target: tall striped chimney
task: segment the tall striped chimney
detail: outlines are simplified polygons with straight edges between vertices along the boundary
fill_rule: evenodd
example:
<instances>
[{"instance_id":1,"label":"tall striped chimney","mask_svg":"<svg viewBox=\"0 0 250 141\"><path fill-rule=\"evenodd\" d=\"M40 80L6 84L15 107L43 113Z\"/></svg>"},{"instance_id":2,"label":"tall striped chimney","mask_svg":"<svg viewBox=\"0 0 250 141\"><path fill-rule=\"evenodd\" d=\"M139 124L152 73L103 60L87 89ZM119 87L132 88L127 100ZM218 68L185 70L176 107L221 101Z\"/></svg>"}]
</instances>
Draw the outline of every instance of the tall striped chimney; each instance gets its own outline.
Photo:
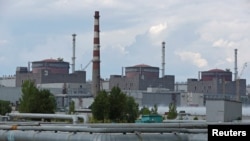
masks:
<instances>
[{"instance_id":1,"label":"tall striped chimney","mask_svg":"<svg viewBox=\"0 0 250 141\"><path fill-rule=\"evenodd\" d=\"M93 52L93 58L92 63L93 61L92 76L92 94L94 97L97 96L97 95L100 90L100 44L99 31L100 33L99 26L99 11L95 11L94 20L94 34L93 45L94 43Z\"/></svg>"}]
</instances>

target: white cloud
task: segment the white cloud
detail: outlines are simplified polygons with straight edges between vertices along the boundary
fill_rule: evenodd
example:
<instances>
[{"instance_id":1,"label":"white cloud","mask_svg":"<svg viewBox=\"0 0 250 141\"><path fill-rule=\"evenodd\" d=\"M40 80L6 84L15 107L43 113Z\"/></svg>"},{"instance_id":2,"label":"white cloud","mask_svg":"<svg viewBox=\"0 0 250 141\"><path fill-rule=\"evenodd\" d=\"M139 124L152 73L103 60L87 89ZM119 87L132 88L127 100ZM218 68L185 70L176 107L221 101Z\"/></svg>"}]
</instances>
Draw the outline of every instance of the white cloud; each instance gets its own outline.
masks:
<instances>
[{"instance_id":1,"label":"white cloud","mask_svg":"<svg viewBox=\"0 0 250 141\"><path fill-rule=\"evenodd\" d=\"M230 57L227 57L226 60L227 62L232 63L235 61Z\"/></svg>"},{"instance_id":2,"label":"white cloud","mask_svg":"<svg viewBox=\"0 0 250 141\"><path fill-rule=\"evenodd\" d=\"M149 28L147 32L150 40L152 44L152 45L157 46L158 46L162 43L161 42L165 40L167 33L166 34L167 30L167 23L165 22L161 22L159 23L154 25Z\"/></svg>"},{"instance_id":3,"label":"white cloud","mask_svg":"<svg viewBox=\"0 0 250 141\"><path fill-rule=\"evenodd\" d=\"M176 56L177 54L181 59L181 60L185 62L189 62L196 66L200 68L208 66L207 65L207 60L201 57L201 54L196 52L191 52L187 51L185 52L176 52Z\"/></svg>"},{"instance_id":4,"label":"white cloud","mask_svg":"<svg viewBox=\"0 0 250 141\"><path fill-rule=\"evenodd\" d=\"M235 43L234 42L221 39L218 40L213 43L214 48L215 47L235 47Z\"/></svg>"},{"instance_id":5,"label":"white cloud","mask_svg":"<svg viewBox=\"0 0 250 141\"><path fill-rule=\"evenodd\" d=\"M152 34L159 34L160 33L167 28L167 24L165 23L161 23L157 25L155 25L150 27L149 32Z\"/></svg>"}]
</instances>

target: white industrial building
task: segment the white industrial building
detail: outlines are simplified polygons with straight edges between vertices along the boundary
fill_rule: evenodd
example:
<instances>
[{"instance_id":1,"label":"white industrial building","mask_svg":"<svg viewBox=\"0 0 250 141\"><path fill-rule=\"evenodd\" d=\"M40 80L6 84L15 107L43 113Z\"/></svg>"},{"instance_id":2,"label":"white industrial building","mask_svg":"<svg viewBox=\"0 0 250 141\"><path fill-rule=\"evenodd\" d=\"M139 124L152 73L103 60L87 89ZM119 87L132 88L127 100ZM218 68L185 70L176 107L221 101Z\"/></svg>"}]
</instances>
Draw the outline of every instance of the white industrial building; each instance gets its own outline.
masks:
<instances>
[{"instance_id":1,"label":"white industrial building","mask_svg":"<svg viewBox=\"0 0 250 141\"><path fill-rule=\"evenodd\" d=\"M212 99L206 101L206 118L207 122L231 122L235 120L241 120L242 118L242 103L238 101L234 101L225 99L218 100L220 99Z\"/></svg>"}]
</instances>

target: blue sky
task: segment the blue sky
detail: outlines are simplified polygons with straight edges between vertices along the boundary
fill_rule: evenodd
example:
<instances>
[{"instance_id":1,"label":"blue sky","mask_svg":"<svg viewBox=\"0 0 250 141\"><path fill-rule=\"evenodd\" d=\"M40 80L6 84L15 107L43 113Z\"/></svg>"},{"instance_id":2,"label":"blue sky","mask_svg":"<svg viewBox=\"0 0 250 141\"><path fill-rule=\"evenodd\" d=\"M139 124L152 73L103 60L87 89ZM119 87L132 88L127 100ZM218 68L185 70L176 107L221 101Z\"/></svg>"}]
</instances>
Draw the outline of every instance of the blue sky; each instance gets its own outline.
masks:
<instances>
[{"instance_id":1,"label":"blue sky","mask_svg":"<svg viewBox=\"0 0 250 141\"><path fill-rule=\"evenodd\" d=\"M176 82L183 82L190 78L198 78L198 72L213 69L230 69L234 74L235 63L234 49L238 49L237 60L239 75L244 64L250 62L250 0L244 0L153 0L57 0L0 0L0 61L1 67L0 72L0 76L15 74L16 67L21 66L28 66L28 62L37 61L50 58L56 59L60 57L68 62L72 63L72 33L77 34L76 39L76 71L84 68L92 58L93 44L94 14L95 10L100 12L100 30L101 58L101 74L102 78L109 78L110 75L122 73L122 67L131 66L139 64L145 64L161 68L162 60L162 41L166 41L165 58L165 75L175 75ZM250 66L244 69L240 78L250 79ZM87 68L87 79L91 79L92 63Z\"/></svg>"}]
</instances>

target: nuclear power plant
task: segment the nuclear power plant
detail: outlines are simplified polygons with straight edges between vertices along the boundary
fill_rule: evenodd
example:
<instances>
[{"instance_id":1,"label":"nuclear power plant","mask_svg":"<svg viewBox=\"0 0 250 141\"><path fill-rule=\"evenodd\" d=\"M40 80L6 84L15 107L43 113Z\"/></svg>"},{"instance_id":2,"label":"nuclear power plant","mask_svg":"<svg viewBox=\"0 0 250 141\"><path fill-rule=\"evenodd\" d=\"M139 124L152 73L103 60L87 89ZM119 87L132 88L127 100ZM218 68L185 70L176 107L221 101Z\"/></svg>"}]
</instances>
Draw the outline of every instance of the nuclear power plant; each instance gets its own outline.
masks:
<instances>
[{"instance_id":1,"label":"nuclear power plant","mask_svg":"<svg viewBox=\"0 0 250 141\"><path fill-rule=\"evenodd\" d=\"M228 69L223 70L217 68L198 72L198 78L187 78L187 82L182 85L184 89L180 89L175 80L175 75L166 74L165 65L165 56L166 42L162 41L159 45L159 50L161 50L161 67L143 63L122 67L122 74L110 74L109 78L105 80L101 77L100 27L100 15L99 11L94 11L93 53L90 61L87 66L92 62L92 80L86 82L86 73L85 69L76 70L76 33L72 33L72 53L71 62L67 62L62 58L46 58L41 60L29 62L27 66L17 66L14 77L0 79L0 100L6 101L10 101L13 109L18 107L20 98L22 95L22 84L27 80L33 81L38 89L47 89L55 96L57 108L55 114L49 113L20 113L15 109L0 118L3 121L0 127L0 140L70 140L99 140L97 141L130 140L161 141L165 140L206 141L210 138L209 133L220 135L220 133L214 133L214 128L210 132L211 126L222 129L227 137L225 125L230 125L230 136L233 127L238 130L238 125L249 125L244 118L249 119L250 115L245 114L242 109L243 105L250 105L250 95L246 95L247 91L246 80L241 78L242 72L246 66L246 64L238 74L237 57L237 49L234 50L235 59L234 74ZM96 109L92 104L95 99L102 90L109 92L115 87L119 87L122 92L126 94L130 98L123 97L122 99L127 101L125 107L121 106L119 102L114 104L120 109L131 106L135 109L142 110L131 113L123 112L121 119L105 119L111 114L106 112L112 109L113 104L109 104L107 109L102 113L98 110L99 119L92 118L92 109ZM140 116L137 120L133 119L132 123L124 123L125 119L132 115L137 115L138 112ZM176 117L169 118L168 115L176 114ZM98 106L105 103L97 102ZM130 97L134 98L135 102L131 101ZM243 128L239 133L245 133ZM33 122L35 118L37 122Z\"/></svg>"},{"instance_id":2,"label":"nuclear power plant","mask_svg":"<svg viewBox=\"0 0 250 141\"><path fill-rule=\"evenodd\" d=\"M79 70L75 70L76 62L76 33L72 33L72 62L70 63L60 58L55 59L51 58L47 58L37 61L29 62L28 67L24 66L18 67L16 69L15 76L10 79L1 79L1 87L0 91L3 91L1 96L13 103L17 102L20 95L20 88L25 80L32 80L40 88L44 88L48 89L56 96L58 107L63 108L68 106L69 101L74 100L79 104L78 108L85 108L89 106L91 102L98 94L102 90L110 91L114 87L118 87L127 94L135 98L136 102L138 102L140 106L167 105L170 103L174 103L177 105L182 105L183 100L187 105L205 105L206 99L217 98L222 98L226 97L234 100L237 96L246 103L250 103L249 99L246 95L246 79L240 79L241 74L238 73L237 60L237 49L235 49L235 66L234 81L232 75L234 74L228 69L213 69L206 71L199 72L199 78L187 78L187 82L182 85L182 89L180 89L180 85L175 82L175 76L170 74L165 75L165 54L166 42L163 40L160 46L162 52L161 61L161 69L160 67L142 63L140 64L133 64L122 68L122 74L110 74L110 78L104 81L101 77L101 72L100 33L100 15L99 11L95 11L94 14L93 24L94 28L93 37L93 52L91 60L88 64L92 63L92 81L86 81L86 73L85 69ZM10 87L15 88L15 95L10 94ZM67 88L67 93L62 93L62 89ZM191 100L188 95L192 95L191 99L197 98L199 100ZM92 100L86 102L86 98L92 98ZM3 95L5 94L9 97Z\"/></svg>"}]
</instances>

